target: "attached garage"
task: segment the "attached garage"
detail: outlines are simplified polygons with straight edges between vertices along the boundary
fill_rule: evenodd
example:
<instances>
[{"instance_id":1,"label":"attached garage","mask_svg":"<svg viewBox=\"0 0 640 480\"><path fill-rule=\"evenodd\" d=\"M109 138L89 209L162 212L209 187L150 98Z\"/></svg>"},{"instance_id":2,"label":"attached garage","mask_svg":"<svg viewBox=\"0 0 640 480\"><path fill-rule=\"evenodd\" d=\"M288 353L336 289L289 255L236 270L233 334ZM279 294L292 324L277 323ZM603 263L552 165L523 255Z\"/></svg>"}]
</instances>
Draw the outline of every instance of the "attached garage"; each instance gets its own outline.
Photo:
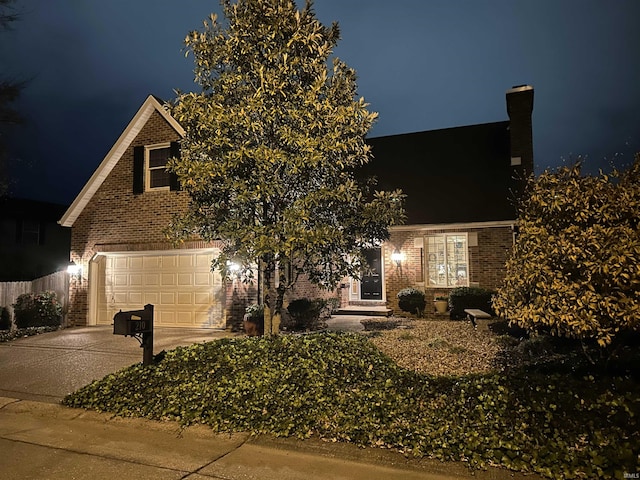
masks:
<instances>
[{"instance_id":1,"label":"attached garage","mask_svg":"<svg viewBox=\"0 0 640 480\"><path fill-rule=\"evenodd\" d=\"M211 271L211 262L216 252L215 248L206 250L105 253L97 255L92 261L90 267L90 309L89 316L93 324L112 324L114 315L120 310L133 310L140 309L147 304L154 304L154 321L156 326L169 327L224 328L224 290L220 275Z\"/></svg>"}]
</instances>

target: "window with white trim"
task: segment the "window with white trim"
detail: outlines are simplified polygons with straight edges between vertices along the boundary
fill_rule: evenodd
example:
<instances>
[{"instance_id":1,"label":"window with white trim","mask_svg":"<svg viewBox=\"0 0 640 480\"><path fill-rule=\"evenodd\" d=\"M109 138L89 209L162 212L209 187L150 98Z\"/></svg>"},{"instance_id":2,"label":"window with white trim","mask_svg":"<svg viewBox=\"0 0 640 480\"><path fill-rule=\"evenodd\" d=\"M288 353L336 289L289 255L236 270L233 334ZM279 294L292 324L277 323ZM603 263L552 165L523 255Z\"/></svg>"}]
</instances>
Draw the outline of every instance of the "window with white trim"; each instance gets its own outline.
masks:
<instances>
[{"instance_id":1,"label":"window with white trim","mask_svg":"<svg viewBox=\"0 0 640 480\"><path fill-rule=\"evenodd\" d=\"M468 237L467 233L454 233L452 234L442 234L432 235L425 237L425 252L426 261L428 286L433 287L441 287L445 288L450 287L469 286L468 242Z\"/></svg>"},{"instance_id":2,"label":"window with white trim","mask_svg":"<svg viewBox=\"0 0 640 480\"><path fill-rule=\"evenodd\" d=\"M165 190L170 188L171 181L169 173L166 168L168 160L171 156L171 152L170 143L150 146L145 147L145 190Z\"/></svg>"}]
</instances>

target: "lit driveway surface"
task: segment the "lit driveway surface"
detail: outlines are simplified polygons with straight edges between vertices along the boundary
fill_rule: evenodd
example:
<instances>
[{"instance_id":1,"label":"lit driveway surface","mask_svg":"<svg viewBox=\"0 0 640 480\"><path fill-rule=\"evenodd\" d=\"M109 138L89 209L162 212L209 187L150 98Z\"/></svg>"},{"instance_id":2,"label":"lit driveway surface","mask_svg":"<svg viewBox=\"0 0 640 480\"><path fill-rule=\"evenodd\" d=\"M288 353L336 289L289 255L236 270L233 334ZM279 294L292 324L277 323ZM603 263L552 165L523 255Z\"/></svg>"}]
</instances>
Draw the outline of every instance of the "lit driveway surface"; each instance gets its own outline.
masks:
<instances>
[{"instance_id":1,"label":"lit driveway surface","mask_svg":"<svg viewBox=\"0 0 640 480\"><path fill-rule=\"evenodd\" d=\"M63 399L66 395L95 380L133 364L142 362L143 350L136 339L113 334L113 326L98 326L96 327L76 327L19 339L9 342L0 343L0 396L21 399L57 403ZM234 335L227 331L203 329L157 328L154 331L154 354L177 347L200 343Z\"/></svg>"}]
</instances>

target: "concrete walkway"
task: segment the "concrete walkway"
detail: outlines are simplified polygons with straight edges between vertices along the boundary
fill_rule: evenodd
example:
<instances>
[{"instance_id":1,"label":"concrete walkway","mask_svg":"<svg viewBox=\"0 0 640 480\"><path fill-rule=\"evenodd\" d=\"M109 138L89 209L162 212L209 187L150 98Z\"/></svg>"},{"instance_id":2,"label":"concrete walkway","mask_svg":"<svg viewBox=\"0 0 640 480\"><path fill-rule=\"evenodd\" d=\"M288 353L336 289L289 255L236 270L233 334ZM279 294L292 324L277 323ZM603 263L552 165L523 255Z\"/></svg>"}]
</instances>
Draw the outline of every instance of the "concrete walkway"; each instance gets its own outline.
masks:
<instances>
[{"instance_id":1,"label":"concrete walkway","mask_svg":"<svg viewBox=\"0 0 640 480\"><path fill-rule=\"evenodd\" d=\"M64 407L58 403L67 393L107 374L142 360L142 350L135 339L113 336L111 327L88 327L68 329L0 344L0 479L194 479L312 479L414 479L445 480L466 478L480 480L526 478L498 469L473 473L462 464L407 458L398 453L374 448L362 449L349 444L329 443L318 440L279 439L267 436L252 437L247 434L219 435L203 425L181 429L177 423L121 418L110 415ZM229 335L226 331L155 329L155 352ZM358 328L354 323L343 320L345 327Z\"/></svg>"}]
</instances>

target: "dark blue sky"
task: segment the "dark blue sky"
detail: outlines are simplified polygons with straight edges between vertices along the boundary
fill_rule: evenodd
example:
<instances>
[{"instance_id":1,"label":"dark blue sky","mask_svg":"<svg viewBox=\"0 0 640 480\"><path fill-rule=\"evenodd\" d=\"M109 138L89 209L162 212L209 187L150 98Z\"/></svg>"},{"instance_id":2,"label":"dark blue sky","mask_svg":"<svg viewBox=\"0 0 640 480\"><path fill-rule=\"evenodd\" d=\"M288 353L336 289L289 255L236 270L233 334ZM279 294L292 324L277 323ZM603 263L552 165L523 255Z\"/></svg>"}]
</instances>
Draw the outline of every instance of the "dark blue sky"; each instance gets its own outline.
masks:
<instances>
[{"instance_id":1,"label":"dark blue sky","mask_svg":"<svg viewBox=\"0 0 640 480\"><path fill-rule=\"evenodd\" d=\"M513 85L530 84L535 88L534 123L534 152L537 172L579 155L587 155L589 168L596 169L618 154L617 164L629 163L640 147L640 0L317 0L314 7L321 22L339 22L343 36L335 53L358 72L359 92L381 116L370 135L379 136L506 120L505 91ZM23 17L10 32L0 33L0 73L5 77L31 79L18 106L27 117L28 125L14 132L14 152L21 159L12 192L17 196L70 204L150 92L168 100L176 87L184 91L198 89L192 82L193 61L181 51L187 31L200 28L205 17L220 10L217 0L16 0Z\"/></svg>"}]
</instances>

